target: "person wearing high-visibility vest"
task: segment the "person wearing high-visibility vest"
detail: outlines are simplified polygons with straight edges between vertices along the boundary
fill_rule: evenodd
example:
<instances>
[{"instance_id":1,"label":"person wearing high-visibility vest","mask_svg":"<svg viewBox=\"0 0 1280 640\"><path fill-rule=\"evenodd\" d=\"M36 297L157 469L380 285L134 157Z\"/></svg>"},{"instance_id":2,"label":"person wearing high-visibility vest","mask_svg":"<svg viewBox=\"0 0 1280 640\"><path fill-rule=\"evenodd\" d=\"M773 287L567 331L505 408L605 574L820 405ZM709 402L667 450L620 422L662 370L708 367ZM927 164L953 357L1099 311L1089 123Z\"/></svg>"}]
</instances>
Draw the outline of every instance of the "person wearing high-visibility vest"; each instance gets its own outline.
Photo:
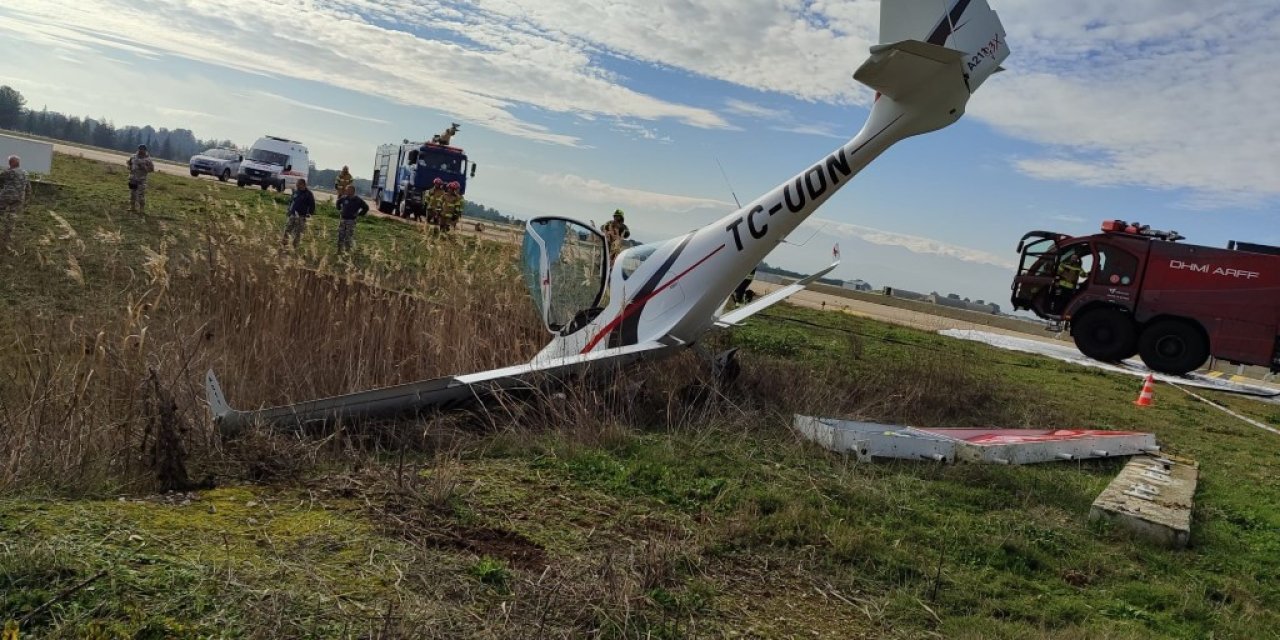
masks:
<instances>
[{"instance_id":1,"label":"person wearing high-visibility vest","mask_svg":"<svg viewBox=\"0 0 1280 640\"><path fill-rule=\"evenodd\" d=\"M336 178L334 188L336 194L340 197L345 196L347 188L354 185L354 179L349 170L349 166L343 166L341 172Z\"/></svg>"},{"instance_id":2,"label":"person wearing high-visibility vest","mask_svg":"<svg viewBox=\"0 0 1280 640\"><path fill-rule=\"evenodd\" d=\"M426 209L426 219L428 225L435 225L439 224L439 218L444 206L444 198L446 190L444 181L439 178L434 178L432 187L424 197L424 205Z\"/></svg>"},{"instance_id":3,"label":"person wearing high-visibility vest","mask_svg":"<svg viewBox=\"0 0 1280 640\"><path fill-rule=\"evenodd\" d=\"M440 230L446 232L456 226L462 214L465 204L463 197L460 192L461 184L455 180L447 184L441 199L442 203L438 220Z\"/></svg>"},{"instance_id":4,"label":"person wearing high-visibility vest","mask_svg":"<svg viewBox=\"0 0 1280 640\"><path fill-rule=\"evenodd\" d=\"M1049 290L1048 295L1049 308L1055 313L1062 313L1076 293L1081 277L1084 273L1081 256L1077 252L1062 258L1057 268L1054 284ZM1049 328L1060 332L1062 323L1057 323Z\"/></svg>"},{"instance_id":5,"label":"person wearing high-visibility vest","mask_svg":"<svg viewBox=\"0 0 1280 640\"><path fill-rule=\"evenodd\" d=\"M1081 256L1073 253L1064 259L1059 266L1057 274L1057 286L1065 292L1074 291L1077 287L1083 272Z\"/></svg>"}]
</instances>

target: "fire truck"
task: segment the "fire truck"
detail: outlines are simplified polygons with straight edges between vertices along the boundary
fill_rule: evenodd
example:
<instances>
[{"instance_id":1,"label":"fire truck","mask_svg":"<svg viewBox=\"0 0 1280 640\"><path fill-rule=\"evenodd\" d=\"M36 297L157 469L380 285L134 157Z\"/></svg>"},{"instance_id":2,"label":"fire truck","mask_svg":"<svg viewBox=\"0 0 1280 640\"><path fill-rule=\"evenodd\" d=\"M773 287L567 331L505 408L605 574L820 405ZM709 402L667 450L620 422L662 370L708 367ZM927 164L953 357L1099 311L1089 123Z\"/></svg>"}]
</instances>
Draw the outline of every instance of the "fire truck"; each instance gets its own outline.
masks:
<instances>
[{"instance_id":1,"label":"fire truck","mask_svg":"<svg viewBox=\"0 0 1280 640\"><path fill-rule=\"evenodd\" d=\"M1102 224L1101 233L1082 237L1044 231L1028 232L1019 242L1020 261L1012 286L1013 308L1031 311L1041 318L1067 324L1078 350L1092 359L1113 362L1139 355L1149 369L1180 376L1201 367L1210 356L1233 363L1265 366L1280 372L1280 247L1231 241L1226 249L1182 243L1185 238L1175 232L1155 230L1146 225L1110 219Z\"/></svg>"},{"instance_id":2,"label":"fire truck","mask_svg":"<svg viewBox=\"0 0 1280 640\"><path fill-rule=\"evenodd\" d=\"M474 177L477 165L470 163L464 149L434 142L415 143L405 139L401 144L381 144L376 151L372 181L372 190L379 212L392 213L405 217L421 217L425 215L424 194L431 189L434 179L439 178L446 183L457 181L460 185L460 193L465 194L468 176Z\"/></svg>"}]
</instances>

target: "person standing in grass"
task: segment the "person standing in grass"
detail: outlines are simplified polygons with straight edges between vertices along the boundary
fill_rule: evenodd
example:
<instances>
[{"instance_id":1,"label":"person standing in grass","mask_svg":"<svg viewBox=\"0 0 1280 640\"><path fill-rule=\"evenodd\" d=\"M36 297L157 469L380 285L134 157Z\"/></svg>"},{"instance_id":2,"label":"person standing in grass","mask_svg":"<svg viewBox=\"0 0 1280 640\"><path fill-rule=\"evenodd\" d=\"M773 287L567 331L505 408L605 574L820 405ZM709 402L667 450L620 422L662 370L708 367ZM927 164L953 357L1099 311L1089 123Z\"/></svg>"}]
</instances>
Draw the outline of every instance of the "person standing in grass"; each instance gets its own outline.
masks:
<instances>
[{"instance_id":1,"label":"person standing in grass","mask_svg":"<svg viewBox=\"0 0 1280 640\"><path fill-rule=\"evenodd\" d=\"M149 174L155 171L154 161L149 156L147 145L139 145L136 154L127 159L127 166L129 170L129 178L128 185L131 191L130 209L132 213L141 215L145 214L145 193Z\"/></svg>"},{"instance_id":2,"label":"person standing in grass","mask_svg":"<svg viewBox=\"0 0 1280 640\"><path fill-rule=\"evenodd\" d=\"M295 249L300 242L300 238L306 227L307 221L315 212L315 204L314 195L307 187L306 180L299 178L296 183L287 213L287 221L281 242L282 247L287 246L290 236L292 236L292 245Z\"/></svg>"},{"instance_id":3,"label":"person standing in grass","mask_svg":"<svg viewBox=\"0 0 1280 640\"><path fill-rule=\"evenodd\" d=\"M354 186L348 186L342 196L338 199L337 204L341 218L338 229L337 246L339 254L352 248L356 224L358 217L367 214L369 207L363 200L356 195Z\"/></svg>"},{"instance_id":4,"label":"person standing in grass","mask_svg":"<svg viewBox=\"0 0 1280 640\"><path fill-rule=\"evenodd\" d=\"M0 173L0 251L8 251L17 218L21 213L24 206L31 193L31 187L26 171L20 168L20 158L15 155L10 155L7 160L8 168Z\"/></svg>"}]
</instances>

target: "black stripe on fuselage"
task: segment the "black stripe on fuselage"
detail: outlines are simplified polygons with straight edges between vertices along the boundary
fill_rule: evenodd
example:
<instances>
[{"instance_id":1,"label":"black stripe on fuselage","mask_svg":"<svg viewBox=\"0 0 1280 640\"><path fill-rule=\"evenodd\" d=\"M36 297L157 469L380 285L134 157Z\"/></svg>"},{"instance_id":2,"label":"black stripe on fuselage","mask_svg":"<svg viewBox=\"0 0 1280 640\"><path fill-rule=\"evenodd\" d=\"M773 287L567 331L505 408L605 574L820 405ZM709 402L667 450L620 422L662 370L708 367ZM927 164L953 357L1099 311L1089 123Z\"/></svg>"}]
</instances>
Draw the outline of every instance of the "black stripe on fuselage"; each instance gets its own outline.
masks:
<instances>
[{"instance_id":1,"label":"black stripe on fuselage","mask_svg":"<svg viewBox=\"0 0 1280 640\"><path fill-rule=\"evenodd\" d=\"M608 347L630 346L638 343L638 327L643 310L648 301L646 299L660 284L695 234L690 232L678 245L659 268L630 299L642 301L637 309L629 309L624 304L622 313L626 314L622 321L621 326L609 335Z\"/></svg>"}]
</instances>

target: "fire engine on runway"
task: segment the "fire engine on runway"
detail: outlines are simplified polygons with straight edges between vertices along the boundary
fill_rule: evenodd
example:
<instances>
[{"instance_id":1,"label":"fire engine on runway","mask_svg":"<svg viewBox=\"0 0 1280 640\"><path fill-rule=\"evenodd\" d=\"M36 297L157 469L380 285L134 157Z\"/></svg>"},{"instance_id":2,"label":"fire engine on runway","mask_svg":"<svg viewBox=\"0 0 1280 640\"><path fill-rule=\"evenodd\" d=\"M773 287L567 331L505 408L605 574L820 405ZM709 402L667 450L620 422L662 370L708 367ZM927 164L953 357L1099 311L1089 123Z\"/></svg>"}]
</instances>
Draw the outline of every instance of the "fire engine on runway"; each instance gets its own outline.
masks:
<instances>
[{"instance_id":1,"label":"fire engine on runway","mask_svg":"<svg viewBox=\"0 0 1280 640\"><path fill-rule=\"evenodd\" d=\"M1153 370L1180 376L1201 367L1210 356L1234 363L1265 366L1280 372L1280 248L1232 241L1227 249L1181 243L1184 238L1175 232L1155 230L1139 223L1111 220L1103 222L1100 234L1081 237L1037 230L1024 235L1017 248L1022 257L1012 285L1012 307L1031 311L1041 318L1068 323L1077 348L1085 355L1101 361L1118 361L1137 355Z\"/></svg>"}]
</instances>

